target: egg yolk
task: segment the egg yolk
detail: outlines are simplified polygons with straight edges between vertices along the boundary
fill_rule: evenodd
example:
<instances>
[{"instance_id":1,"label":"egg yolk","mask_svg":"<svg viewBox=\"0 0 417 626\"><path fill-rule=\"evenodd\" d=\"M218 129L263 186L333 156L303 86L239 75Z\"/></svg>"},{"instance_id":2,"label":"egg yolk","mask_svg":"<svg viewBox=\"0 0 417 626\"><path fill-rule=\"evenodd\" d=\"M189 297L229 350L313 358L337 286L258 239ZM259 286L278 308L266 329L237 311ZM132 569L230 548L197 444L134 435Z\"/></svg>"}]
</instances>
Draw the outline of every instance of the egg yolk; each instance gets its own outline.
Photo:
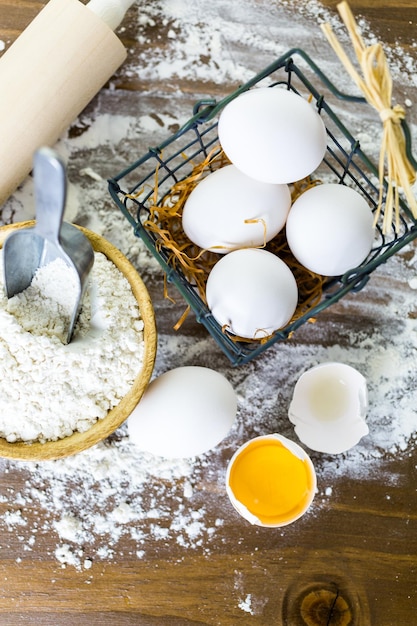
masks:
<instances>
[{"instance_id":1,"label":"egg yolk","mask_svg":"<svg viewBox=\"0 0 417 626\"><path fill-rule=\"evenodd\" d=\"M302 460L276 439L271 438L266 440L255 440L245 447L232 465L229 477L229 485L236 499L248 509L262 524L271 525L284 524L294 520L303 513L311 499L314 482L313 474L307 460Z\"/></svg>"}]
</instances>

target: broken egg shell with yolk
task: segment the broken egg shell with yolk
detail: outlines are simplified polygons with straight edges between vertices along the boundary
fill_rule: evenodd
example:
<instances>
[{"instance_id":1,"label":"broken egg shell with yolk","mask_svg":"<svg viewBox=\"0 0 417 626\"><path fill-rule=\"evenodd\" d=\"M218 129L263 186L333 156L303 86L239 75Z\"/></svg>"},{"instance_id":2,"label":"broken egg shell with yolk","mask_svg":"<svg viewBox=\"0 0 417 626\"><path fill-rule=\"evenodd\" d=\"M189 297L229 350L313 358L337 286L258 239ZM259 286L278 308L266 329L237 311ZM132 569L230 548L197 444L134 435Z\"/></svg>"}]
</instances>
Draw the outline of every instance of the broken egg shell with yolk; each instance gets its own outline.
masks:
<instances>
[{"instance_id":1,"label":"broken egg shell with yolk","mask_svg":"<svg viewBox=\"0 0 417 626\"><path fill-rule=\"evenodd\" d=\"M315 470L311 460L305 451L296 443L277 433L259 436L248 441L238 448L228 463L226 477L226 492L235 510L245 519L252 524L271 528L285 526L295 521L305 514L314 499L317 484Z\"/></svg>"}]
</instances>

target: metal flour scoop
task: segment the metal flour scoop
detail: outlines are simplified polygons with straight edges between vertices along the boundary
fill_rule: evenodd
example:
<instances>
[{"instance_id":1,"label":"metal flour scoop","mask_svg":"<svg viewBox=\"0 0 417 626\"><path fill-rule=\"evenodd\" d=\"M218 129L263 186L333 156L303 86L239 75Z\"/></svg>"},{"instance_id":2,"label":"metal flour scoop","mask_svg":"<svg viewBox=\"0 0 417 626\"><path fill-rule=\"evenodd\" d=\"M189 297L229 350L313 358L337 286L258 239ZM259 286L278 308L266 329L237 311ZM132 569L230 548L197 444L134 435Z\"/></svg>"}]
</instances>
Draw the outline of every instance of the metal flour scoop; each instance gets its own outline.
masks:
<instances>
[{"instance_id":1,"label":"metal flour scoop","mask_svg":"<svg viewBox=\"0 0 417 626\"><path fill-rule=\"evenodd\" d=\"M6 293L8 299L23 291L30 285L37 270L57 259L61 259L73 270L77 283L76 296L67 334L67 344L71 341L75 324L79 314L88 277L94 261L94 251L87 237L76 227L63 221L67 188L65 167L59 156L50 148L41 148L34 155L34 176L36 211L36 222L34 227L21 229L9 235L3 245L4 276Z\"/></svg>"}]
</instances>

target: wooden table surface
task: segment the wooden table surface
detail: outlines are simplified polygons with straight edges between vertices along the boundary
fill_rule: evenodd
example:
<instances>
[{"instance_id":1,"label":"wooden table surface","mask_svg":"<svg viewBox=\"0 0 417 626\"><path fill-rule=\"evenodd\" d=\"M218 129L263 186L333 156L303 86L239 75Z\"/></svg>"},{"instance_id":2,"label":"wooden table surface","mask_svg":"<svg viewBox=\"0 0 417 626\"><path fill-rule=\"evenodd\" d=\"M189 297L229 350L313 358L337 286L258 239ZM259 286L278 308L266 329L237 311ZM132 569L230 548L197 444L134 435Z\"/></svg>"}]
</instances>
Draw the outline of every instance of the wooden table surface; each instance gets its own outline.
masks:
<instances>
[{"instance_id":1,"label":"wooden table surface","mask_svg":"<svg viewBox=\"0 0 417 626\"><path fill-rule=\"evenodd\" d=\"M366 364L380 362L388 371L370 382L373 398L383 398L392 411L382 419L373 405L371 423L388 430L395 414L416 395L414 327L410 327L410 348L403 349L402 339L417 313L406 309L414 270L412 247L377 273L365 290L322 314L313 328L303 328L286 346L279 346L245 366L234 368L191 315L177 332L172 328L185 306L164 300L162 275L144 253L108 197L105 180L168 133L190 114L192 103L204 95L227 94L235 84L231 73L203 75L202 67L210 69L217 45L234 69L241 66L257 72L284 47L302 46L319 62L327 63L334 53L324 44L318 25L326 16L336 20L335 0L305 3L257 0L194 2L170 0L149 3L139 0L129 11L119 32L128 50L128 59L58 143L68 159L68 174L78 199L73 210L75 221L101 231L138 265L154 301L159 335L156 373L184 364L206 365L224 373L238 389L240 404L238 425L218 449L168 475L148 469L149 480L139 480L138 467L128 466L136 457L127 457L125 473L109 465L93 483L94 457L87 454L71 465L58 461L42 467L4 460L0 465L0 623L5 626L22 624L53 625L141 626L242 625L412 626L417 623L417 482L416 427L399 446L377 431L354 451L336 458L311 452L318 474L318 493L309 513L297 522L283 529L264 529L248 524L230 508L223 486L226 463L237 446L254 435L275 430L296 438L285 415L294 382L301 369L322 360L344 358L371 377ZM412 130L417 122L417 65L417 1L387 2L380 0L352 0L351 6L366 31L387 44L396 70L395 92L409 101L408 113ZM43 0L0 0L0 41L6 51L44 4ZM173 43L181 40L181 25L192 23L196 29L193 62L198 69L173 73L137 71L157 60L185 67L180 48L173 59ZM31 198L30 180L1 209L4 223L25 217L24 198ZM143 496L143 518L113 520L112 511L118 503L132 506ZM395 364L384 362L385 348L398 359L398 368L408 365L411 374L407 389L395 389ZM64 518L81 522L82 540L64 530ZM126 434L122 431L109 440L107 450L118 454ZM199 33L217 33L208 52L200 47ZM112 532L92 522L99 517L113 523ZM128 125L136 118L149 123L133 130ZM164 524L158 524L158 506L165 512ZM104 129L103 142L91 130ZM417 420L411 408L403 420ZM126 118L126 141L119 129ZM314 608L300 615L312 598ZM61 557L66 548L73 559ZM96 180L84 172L100 173ZM164 21L163 7L171 8ZM191 50L191 38L183 50Z\"/></svg>"}]
</instances>

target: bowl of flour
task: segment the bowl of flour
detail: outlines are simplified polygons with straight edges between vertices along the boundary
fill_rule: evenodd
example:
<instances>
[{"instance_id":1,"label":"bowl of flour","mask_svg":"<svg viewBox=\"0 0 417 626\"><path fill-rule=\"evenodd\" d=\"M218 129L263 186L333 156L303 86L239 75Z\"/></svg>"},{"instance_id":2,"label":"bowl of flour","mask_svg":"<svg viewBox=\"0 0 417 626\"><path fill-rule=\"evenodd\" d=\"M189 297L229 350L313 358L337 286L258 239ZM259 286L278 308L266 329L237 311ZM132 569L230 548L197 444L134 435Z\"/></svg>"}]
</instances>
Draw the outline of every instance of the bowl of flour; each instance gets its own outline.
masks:
<instances>
[{"instance_id":1,"label":"bowl of flour","mask_svg":"<svg viewBox=\"0 0 417 626\"><path fill-rule=\"evenodd\" d=\"M68 313L71 309L72 274L60 258L38 269L29 288L9 299L5 295L1 249L0 258L0 457L38 461L62 458L88 448L109 436L125 421L141 398L150 380L154 366L157 342L154 311L147 289L136 270L122 253L104 238L82 227L94 250L94 263L72 340L68 345L64 340ZM0 248L10 233L17 229L31 227L35 222L22 222L0 228Z\"/></svg>"}]
</instances>

